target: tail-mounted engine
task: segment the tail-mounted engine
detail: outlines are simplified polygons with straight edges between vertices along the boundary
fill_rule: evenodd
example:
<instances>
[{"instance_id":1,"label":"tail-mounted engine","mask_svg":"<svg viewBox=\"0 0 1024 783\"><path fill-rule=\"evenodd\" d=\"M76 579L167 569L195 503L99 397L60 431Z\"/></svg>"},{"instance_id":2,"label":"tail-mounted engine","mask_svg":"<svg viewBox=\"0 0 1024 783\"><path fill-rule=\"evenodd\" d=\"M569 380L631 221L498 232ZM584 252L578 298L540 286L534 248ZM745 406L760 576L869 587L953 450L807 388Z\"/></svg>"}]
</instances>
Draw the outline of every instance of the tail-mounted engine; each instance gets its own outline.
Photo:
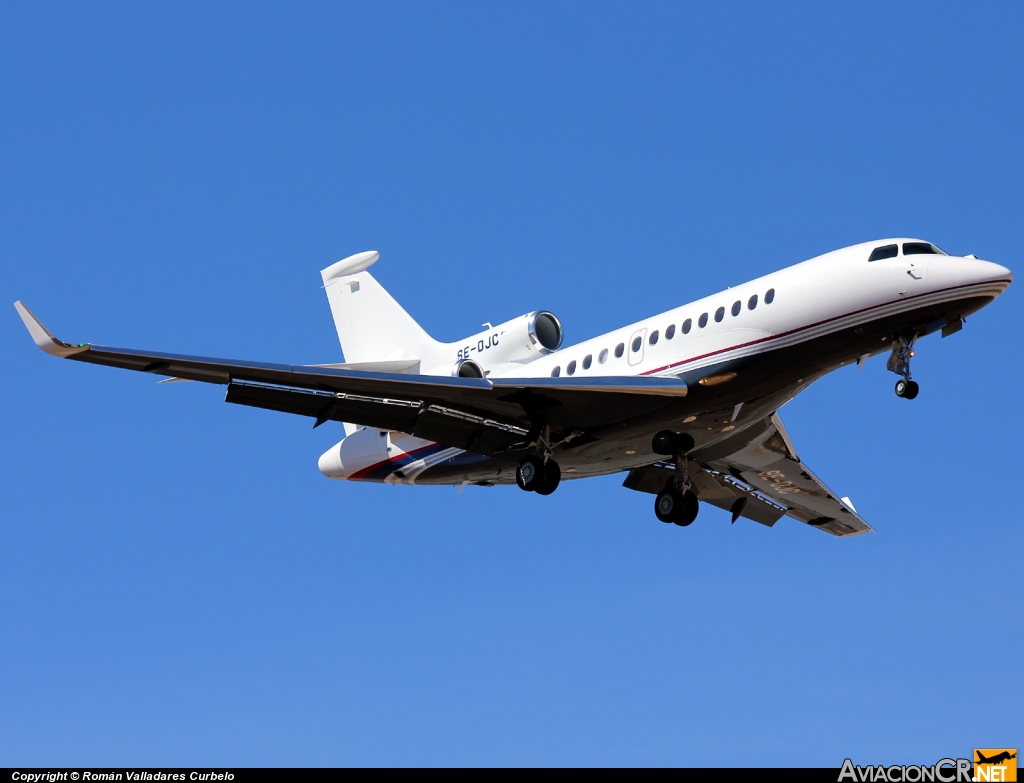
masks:
<instances>
[{"instance_id":1,"label":"tail-mounted engine","mask_svg":"<svg viewBox=\"0 0 1024 783\"><path fill-rule=\"evenodd\" d=\"M449 344L455 354L450 363L434 371L444 375L449 371L453 376L482 378L486 372L499 368L504 364L524 364L558 349L562 343L563 337L562 325L555 315L546 311L536 311L489 328L464 340Z\"/></svg>"}]
</instances>

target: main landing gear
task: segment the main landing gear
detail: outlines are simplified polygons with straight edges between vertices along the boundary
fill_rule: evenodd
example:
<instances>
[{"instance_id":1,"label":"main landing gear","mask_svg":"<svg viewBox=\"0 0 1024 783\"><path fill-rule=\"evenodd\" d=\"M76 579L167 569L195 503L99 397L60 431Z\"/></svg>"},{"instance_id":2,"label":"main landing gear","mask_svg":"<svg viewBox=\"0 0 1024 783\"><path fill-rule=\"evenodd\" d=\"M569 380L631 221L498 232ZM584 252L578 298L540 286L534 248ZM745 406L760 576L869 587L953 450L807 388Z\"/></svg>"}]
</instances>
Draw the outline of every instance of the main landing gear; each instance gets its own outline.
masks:
<instances>
[{"instance_id":1,"label":"main landing gear","mask_svg":"<svg viewBox=\"0 0 1024 783\"><path fill-rule=\"evenodd\" d=\"M887 369L896 374L903 376L895 385L895 392L898 397L912 400L918 396L919 390L919 384L911 379L910 361L914 354L913 348L918 336L914 335L910 338L900 337L893 343L892 352L887 363Z\"/></svg>"},{"instance_id":2,"label":"main landing gear","mask_svg":"<svg viewBox=\"0 0 1024 783\"><path fill-rule=\"evenodd\" d=\"M901 379L895 384L895 392L898 397L909 399L913 399L917 397L919 392L919 384L913 380Z\"/></svg>"},{"instance_id":3,"label":"main landing gear","mask_svg":"<svg viewBox=\"0 0 1024 783\"><path fill-rule=\"evenodd\" d=\"M541 495L551 495L559 485L561 472L557 462L550 458L545 461L542 457L530 455L522 460L516 470L516 483L523 490L536 492Z\"/></svg>"},{"instance_id":4,"label":"main landing gear","mask_svg":"<svg viewBox=\"0 0 1024 783\"><path fill-rule=\"evenodd\" d=\"M525 491L532 491L542 495L549 495L553 493L560 483L561 471L559 466L555 460L551 458L552 447L550 439L550 430L545 425L537 443L537 455L531 455L524 458L518 465L515 476L517 485Z\"/></svg>"},{"instance_id":5,"label":"main landing gear","mask_svg":"<svg viewBox=\"0 0 1024 783\"><path fill-rule=\"evenodd\" d=\"M659 520L665 523L673 523L681 527L689 526L697 517L699 510L699 500L692 490L688 474L688 465L686 454L694 447L694 440L690 435L663 430L655 435L652 442L652 448L656 453L675 457L675 475L655 498L655 513Z\"/></svg>"}]
</instances>

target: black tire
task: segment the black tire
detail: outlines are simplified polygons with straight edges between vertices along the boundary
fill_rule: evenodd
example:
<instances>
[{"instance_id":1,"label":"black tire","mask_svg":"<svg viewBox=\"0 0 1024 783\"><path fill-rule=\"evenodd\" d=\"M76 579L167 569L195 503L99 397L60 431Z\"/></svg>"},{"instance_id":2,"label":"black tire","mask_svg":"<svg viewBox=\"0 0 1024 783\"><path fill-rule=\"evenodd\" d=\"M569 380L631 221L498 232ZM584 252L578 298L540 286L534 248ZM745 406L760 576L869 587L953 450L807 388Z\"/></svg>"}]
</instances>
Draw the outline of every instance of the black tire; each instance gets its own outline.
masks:
<instances>
[{"instance_id":1,"label":"black tire","mask_svg":"<svg viewBox=\"0 0 1024 783\"><path fill-rule=\"evenodd\" d=\"M695 444L694 440L691 435L684 433L677 433L666 430L661 430L652 438L652 450L659 455L670 456L677 454L684 454L692 450Z\"/></svg>"},{"instance_id":2,"label":"black tire","mask_svg":"<svg viewBox=\"0 0 1024 783\"><path fill-rule=\"evenodd\" d=\"M550 495L556 490L560 482L561 471L559 465L554 460L550 458L544 466L542 478L540 485L535 491L540 495Z\"/></svg>"},{"instance_id":3,"label":"black tire","mask_svg":"<svg viewBox=\"0 0 1024 783\"><path fill-rule=\"evenodd\" d=\"M544 464L542 459L536 456L526 456L519 464L516 471L516 482L519 487L526 491L535 491L542 483L544 475Z\"/></svg>"},{"instance_id":4,"label":"black tire","mask_svg":"<svg viewBox=\"0 0 1024 783\"><path fill-rule=\"evenodd\" d=\"M895 388L895 392L898 397L902 398L906 397L910 382L904 379L900 379L900 380L896 382Z\"/></svg>"},{"instance_id":5,"label":"black tire","mask_svg":"<svg viewBox=\"0 0 1024 783\"><path fill-rule=\"evenodd\" d=\"M910 380L907 384L907 388L905 392L904 397L909 400L915 399L918 395L919 391L919 383Z\"/></svg>"},{"instance_id":6,"label":"black tire","mask_svg":"<svg viewBox=\"0 0 1024 783\"><path fill-rule=\"evenodd\" d=\"M687 433L677 433L676 438L675 447L680 454L685 454L691 451L695 447L695 442L692 436Z\"/></svg>"},{"instance_id":7,"label":"black tire","mask_svg":"<svg viewBox=\"0 0 1024 783\"><path fill-rule=\"evenodd\" d=\"M655 512L658 519L665 523L672 523L683 503L682 495L673 487L669 487L658 494L655 501Z\"/></svg>"},{"instance_id":8,"label":"black tire","mask_svg":"<svg viewBox=\"0 0 1024 783\"><path fill-rule=\"evenodd\" d=\"M682 496L680 505L677 514L672 520L676 525L684 527L688 526L694 522L699 512L699 502L697 496L692 492L687 492Z\"/></svg>"},{"instance_id":9,"label":"black tire","mask_svg":"<svg viewBox=\"0 0 1024 783\"><path fill-rule=\"evenodd\" d=\"M656 454L668 456L675 453L676 434L667 430L661 430L652 438L652 449Z\"/></svg>"}]
</instances>

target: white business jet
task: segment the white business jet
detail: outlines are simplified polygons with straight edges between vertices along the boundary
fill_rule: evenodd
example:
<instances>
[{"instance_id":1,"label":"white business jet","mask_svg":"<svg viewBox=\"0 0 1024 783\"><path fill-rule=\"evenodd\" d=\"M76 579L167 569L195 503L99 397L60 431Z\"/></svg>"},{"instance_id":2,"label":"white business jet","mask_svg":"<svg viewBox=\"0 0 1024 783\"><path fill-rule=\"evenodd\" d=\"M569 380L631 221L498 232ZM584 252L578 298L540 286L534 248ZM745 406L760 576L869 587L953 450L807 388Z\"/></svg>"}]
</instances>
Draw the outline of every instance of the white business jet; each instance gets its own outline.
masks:
<instances>
[{"instance_id":1,"label":"white business jet","mask_svg":"<svg viewBox=\"0 0 1024 783\"><path fill-rule=\"evenodd\" d=\"M700 500L770 527L784 514L839 537L871 531L848 498L837 498L803 463L775 411L814 381L839 367L889 352L888 369L899 376L895 394L910 401L919 393L910 368L917 340L938 331L944 338L960 330L966 317L993 301L1013 280L1008 268L970 256L953 257L922 240L897 238L837 250L573 346L562 347L562 325L551 312L532 312L451 344L433 340L366 270L380 257L372 251L351 256L321 271L346 363L302 366L245 362L66 343L55 338L20 301L15 305L37 346L53 356L227 386L227 402L309 416L316 427L330 420L344 422L345 437L319 458L319 468L328 478L386 483L454 486L512 484L546 496L562 481L626 471L625 487L655 495L655 512L659 520L685 527L695 521Z\"/></svg>"}]
</instances>

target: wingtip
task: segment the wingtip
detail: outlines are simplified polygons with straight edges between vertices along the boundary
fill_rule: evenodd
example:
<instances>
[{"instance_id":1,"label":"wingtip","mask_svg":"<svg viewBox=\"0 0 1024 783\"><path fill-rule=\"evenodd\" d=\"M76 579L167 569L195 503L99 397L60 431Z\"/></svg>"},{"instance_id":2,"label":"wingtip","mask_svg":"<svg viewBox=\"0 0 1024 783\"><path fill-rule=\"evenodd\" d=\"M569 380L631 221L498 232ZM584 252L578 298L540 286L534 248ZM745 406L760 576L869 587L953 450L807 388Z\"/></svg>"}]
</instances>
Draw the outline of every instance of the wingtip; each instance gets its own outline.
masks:
<instances>
[{"instance_id":1,"label":"wingtip","mask_svg":"<svg viewBox=\"0 0 1024 783\"><path fill-rule=\"evenodd\" d=\"M35 344L42 350L48 354L60 357L66 357L89 349L89 345L72 346L56 338L27 307L21 300L15 302L14 306L26 327Z\"/></svg>"}]
</instances>

